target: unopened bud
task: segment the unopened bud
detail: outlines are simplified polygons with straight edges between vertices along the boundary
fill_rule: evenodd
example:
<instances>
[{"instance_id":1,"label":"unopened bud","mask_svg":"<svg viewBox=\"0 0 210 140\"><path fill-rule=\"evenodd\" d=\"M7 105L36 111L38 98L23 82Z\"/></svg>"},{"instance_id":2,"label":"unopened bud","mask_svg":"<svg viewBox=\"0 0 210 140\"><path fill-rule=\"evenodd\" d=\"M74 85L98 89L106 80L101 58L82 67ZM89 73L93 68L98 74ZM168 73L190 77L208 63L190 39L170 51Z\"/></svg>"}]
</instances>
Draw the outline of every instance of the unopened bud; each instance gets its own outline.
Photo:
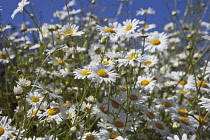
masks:
<instances>
[{"instance_id":1,"label":"unopened bud","mask_svg":"<svg viewBox=\"0 0 210 140\"><path fill-rule=\"evenodd\" d=\"M94 5L95 5L95 0L92 0L91 4Z\"/></svg>"}]
</instances>

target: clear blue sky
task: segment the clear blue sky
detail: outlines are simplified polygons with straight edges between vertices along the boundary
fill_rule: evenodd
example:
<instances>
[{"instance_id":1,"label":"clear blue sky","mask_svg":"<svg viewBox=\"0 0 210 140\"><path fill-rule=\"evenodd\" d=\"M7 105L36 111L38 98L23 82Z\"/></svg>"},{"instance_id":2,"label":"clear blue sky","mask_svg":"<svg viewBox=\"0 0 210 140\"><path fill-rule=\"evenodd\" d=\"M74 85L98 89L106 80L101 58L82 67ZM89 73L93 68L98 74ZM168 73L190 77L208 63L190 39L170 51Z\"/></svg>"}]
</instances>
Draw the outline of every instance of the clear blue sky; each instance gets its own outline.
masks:
<instances>
[{"instance_id":1,"label":"clear blue sky","mask_svg":"<svg viewBox=\"0 0 210 140\"><path fill-rule=\"evenodd\" d=\"M168 10L166 2L167 4L168 2L169 9L172 10L174 9L174 0L133 0L133 4L128 6L128 10L131 11L130 15L131 15L130 19L138 18L136 19L143 20L143 16L136 16L136 11L141 9L140 8L146 9L149 7L153 8L156 12L156 14L154 15L150 15L147 20L149 24L151 24L155 23L157 26L156 30L162 30L162 28L166 23L170 22L170 14ZM42 23L50 23L50 20L54 18L53 15L54 8L52 6L52 2L53 2L56 10L62 10L62 9L65 4L65 0L30 0L30 4L35 4L33 8L34 12L35 10L36 15L39 15L40 11L42 12ZM16 14L15 18L11 20L11 16L14 10L17 8L18 4L21 0L0 0L0 5L2 10L4 11L0 11L1 15L1 19L0 20L2 21L3 25L7 23L12 23L16 25L21 24L23 20L23 14L21 13ZM113 6L112 5L117 3L120 1L116 0L95 0L96 2L96 7L94 13L96 16L100 10L104 7L110 7L104 12L103 17L109 18L113 18L116 14L119 7L119 5ZM178 0L176 9L181 11L181 13L179 14L180 18L183 14L183 10L184 10L186 5L186 1L184 0ZM81 8L81 2L84 7L85 7L92 1L90 0L76 0L76 4L77 5L72 8L77 9ZM118 22L126 21L127 17L125 16L121 16L118 18ZM30 8L27 4L26 9L30 9ZM125 12L126 8L124 4L123 11L124 9Z\"/></svg>"}]
</instances>

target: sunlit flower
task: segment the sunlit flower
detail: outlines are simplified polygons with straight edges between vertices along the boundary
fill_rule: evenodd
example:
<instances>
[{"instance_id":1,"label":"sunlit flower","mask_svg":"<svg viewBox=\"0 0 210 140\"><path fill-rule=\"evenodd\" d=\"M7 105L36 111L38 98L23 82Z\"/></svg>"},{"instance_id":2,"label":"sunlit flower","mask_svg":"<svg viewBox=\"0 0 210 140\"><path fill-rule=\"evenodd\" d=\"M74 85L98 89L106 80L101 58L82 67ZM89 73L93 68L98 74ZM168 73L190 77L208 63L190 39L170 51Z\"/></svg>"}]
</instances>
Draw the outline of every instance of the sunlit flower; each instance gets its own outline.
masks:
<instances>
[{"instance_id":1,"label":"sunlit flower","mask_svg":"<svg viewBox=\"0 0 210 140\"><path fill-rule=\"evenodd\" d=\"M32 92L29 92L26 96L26 100L30 105L35 106L40 104L43 99L43 95L40 93L36 91Z\"/></svg>"},{"instance_id":2,"label":"sunlit flower","mask_svg":"<svg viewBox=\"0 0 210 140\"><path fill-rule=\"evenodd\" d=\"M3 48L3 50L0 50L0 62L5 63L3 64L8 63L9 63L11 59L12 60L15 56L14 53L13 53L11 48Z\"/></svg>"},{"instance_id":3,"label":"sunlit flower","mask_svg":"<svg viewBox=\"0 0 210 140\"><path fill-rule=\"evenodd\" d=\"M152 53L166 50L168 47L168 36L164 33L152 32L154 33L152 33L146 38L145 43L145 50L147 50Z\"/></svg>"},{"instance_id":4,"label":"sunlit flower","mask_svg":"<svg viewBox=\"0 0 210 140\"><path fill-rule=\"evenodd\" d=\"M135 32L135 29L139 27L138 24L139 24L139 20L135 19L131 20L132 19L128 19L125 21L123 21L123 25L125 29L124 29L126 32L126 34L133 33Z\"/></svg>"},{"instance_id":5,"label":"sunlit flower","mask_svg":"<svg viewBox=\"0 0 210 140\"><path fill-rule=\"evenodd\" d=\"M85 33L82 31L78 31L79 27L79 26L74 25L76 24L71 25L73 24L66 24L68 25L64 25L60 31L62 35L67 36L81 36L81 35Z\"/></svg>"},{"instance_id":6,"label":"sunlit flower","mask_svg":"<svg viewBox=\"0 0 210 140\"><path fill-rule=\"evenodd\" d=\"M142 9L141 7L141 10L138 10L136 15L138 16L138 15L151 14L155 14L155 11L153 9L149 7L148 9Z\"/></svg>"},{"instance_id":7,"label":"sunlit flower","mask_svg":"<svg viewBox=\"0 0 210 140\"><path fill-rule=\"evenodd\" d=\"M15 15L19 12L22 12L25 5L29 4L30 2L26 0L22 0L22 1L18 3L18 5L17 10L16 8L11 16L12 20L13 19Z\"/></svg>"},{"instance_id":8,"label":"sunlit flower","mask_svg":"<svg viewBox=\"0 0 210 140\"><path fill-rule=\"evenodd\" d=\"M91 79L92 77L92 82L103 83L101 82L110 83L115 82L115 79L120 76L116 73L115 74L113 69L114 67L113 65L107 66L106 66L101 63L99 63L95 65L91 68L92 71L90 75Z\"/></svg>"},{"instance_id":9,"label":"sunlit flower","mask_svg":"<svg viewBox=\"0 0 210 140\"><path fill-rule=\"evenodd\" d=\"M11 120L12 119L10 119L6 116L0 116L0 139L2 140L6 140L11 138L13 137L9 134L13 133L17 132L16 131L15 127L11 126L10 127Z\"/></svg>"},{"instance_id":10,"label":"sunlit flower","mask_svg":"<svg viewBox=\"0 0 210 140\"><path fill-rule=\"evenodd\" d=\"M181 139L177 136L179 135L175 135L172 137L167 137L168 140L195 140L196 138L197 137L193 136L189 139L187 138L187 134L183 134Z\"/></svg>"}]
</instances>

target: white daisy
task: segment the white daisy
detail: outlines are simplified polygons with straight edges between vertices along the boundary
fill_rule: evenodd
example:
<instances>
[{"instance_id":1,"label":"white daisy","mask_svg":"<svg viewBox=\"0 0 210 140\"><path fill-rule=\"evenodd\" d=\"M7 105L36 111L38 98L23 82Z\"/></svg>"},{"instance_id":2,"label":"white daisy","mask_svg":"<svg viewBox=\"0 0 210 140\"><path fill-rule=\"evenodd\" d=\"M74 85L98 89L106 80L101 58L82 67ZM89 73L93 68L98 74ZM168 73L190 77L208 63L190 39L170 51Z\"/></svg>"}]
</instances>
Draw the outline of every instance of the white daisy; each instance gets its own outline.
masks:
<instances>
[{"instance_id":1,"label":"white daisy","mask_svg":"<svg viewBox=\"0 0 210 140\"><path fill-rule=\"evenodd\" d=\"M44 97L42 94L36 91L32 92L29 92L26 96L26 100L30 105L34 106L39 105L42 101Z\"/></svg>"},{"instance_id":2,"label":"white daisy","mask_svg":"<svg viewBox=\"0 0 210 140\"><path fill-rule=\"evenodd\" d=\"M137 12L136 16L140 15L149 14L155 14L155 11L151 8L149 7L148 9L144 9L140 8L142 9L138 11Z\"/></svg>"},{"instance_id":3,"label":"white daisy","mask_svg":"<svg viewBox=\"0 0 210 140\"><path fill-rule=\"evenodd\" d=\"M13 59L15 57L14 53L13 53L11 48L3 48L3 50L0 50L0 62L4 63L2 64L9 63L9 60Z\"/></svg>"},{"instance_id":4,"label":"white daisy","mask_svg":"<svg viewBox=\"0 0 210 140\"><path fill-rule=\"evenodd\" d=\"M103 65L102 63L98 63L98 64L92 66L91 70L93 71L91 72L90 77L92 78L92 82L103 83L101 82L110 83L115 82L115 79L120 76L116 73L114 73L114 70L112 70L114 66L113 65L107 66Z\"/></svg>"},{"instance_id":5,"label":"white daisy","mask_svg":"<svg viewBox=\"0 0 210 140\"><path fill-rule=\"evenodd\" d=\"M15 15L19 12L22 12L25 5L29 4L30 2L26 0L22 0L22 1L18 3L18 5L17 9L14 10L12 15L11 16L12 20L13 19Z\"/></svg>"},{"instance_id":6,"label":"white daisy","mask_svg":"<svg viewBox=\"0 0 210 140\"><path fill-rule=\"evenodd\" d=\"M126 34L134 33L136 28L140 27L138 26L139 22L140 21L136 19L130 20L132 19L128 19L125 21L123 21L124 29L126 32Z\"/></svg>"},{"instance_id":7,"label":"white daisy","mask_svg":"<svg viewBox=\"0 0 210 140\"><path fill-rule=\"evenodd\" d=\"M68 25L64 25L60 31L61 33L62 34L66 36L81 36L81 35L85 33L82 31L78 31L79 27L79 26L74 25L76 24L71 25L73 24L66 24Z\"/></svg>"},{"instance_id":8,"label":"white daisy","mask_svg":"<svg viewBox=\"0 0 210 140\"><path fill-rule=\"evenodd\" d=\"M167 49L168 47L168 36L164 33L152 32L154 33L152 33L146 38L145 43L145 50L147 50L152 53L156 52L156 51L160 52L158 51L163 51Z\"/></svg>"},{"instance_id":9,"label":"white daisy","mask_svg":"<svg viewBox=\"0 0 210 140\"><path fill-rule=\"evenodd\" d=\"M15 127L11 126L10 127L11 120L12 119L10 119L6 116L0 116L0 139L2 140L6 140L11 138L13 137L9 134L13 133L17 132L16 131Z\"/></svg>"}]
</instances>

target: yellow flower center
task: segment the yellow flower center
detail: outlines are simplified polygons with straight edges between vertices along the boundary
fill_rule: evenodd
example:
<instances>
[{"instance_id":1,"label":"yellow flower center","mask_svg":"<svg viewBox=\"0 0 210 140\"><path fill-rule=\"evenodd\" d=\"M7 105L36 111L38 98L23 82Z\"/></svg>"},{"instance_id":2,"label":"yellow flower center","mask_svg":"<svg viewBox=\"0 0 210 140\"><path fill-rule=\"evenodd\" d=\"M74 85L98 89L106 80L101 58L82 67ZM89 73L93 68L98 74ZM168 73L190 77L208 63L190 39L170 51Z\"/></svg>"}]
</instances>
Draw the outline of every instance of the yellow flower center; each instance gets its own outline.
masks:
<instances>
[{"instance_id":1,"label":"yellow flower center","mask_svg":"<svg viewBox=\"0 0 210 140\"><path fill-rule=\"evenodd\" d=\"M6 59L8 57L7 53L2 53L1 55L3 59Z\"/></svg>"},{"instance_id":2,"label":"yellow flower center","mask_svg":"<svg viewBox=\"0 0 210 140\"><path fill-rule=\"evenodd\" d=\"M155 116L153 112L149 112L146 114L148 118L153 119Z\"/></svg>"},{"instance_id":3,"label":"yellow flower center","mask_svg":"<svg viewBox=\"0 0 210 140\"><path fill-rule=\"evenodd\" d=\"M178 83L181 85L186 85L187 83L188 82L183 80Z\"/></svg>"},{"instance_id":4,"label":"yellow flower center","mask_svg":"<svg viewBox=\"0 0 210 140\"><path fill-rule=\"evenodd\" d=\"M148 85L149 83L149 81L147 80L142 80L141 85Z\"/></svg>"},{"instance_id":5,"label":"yellow flower center","mask_svg":"<svg viewBox=\"0 0 210 140\"><path fill-rule=\"evenodd\" d=\"M114 108L118 109L120 105L116 102L114 101L112 101L111 104Z\"/></svg>"},{"instance_id":6,"label":"yellow flower center","mask_svg":"<svg viewBox=\"0 0 210 140\"><path fill-rule=\"evenodd\" d=\"M208 120L206 120L202 117L199 117L197 118L199 121L200 122L204 125L207 125L208 124Z\"/></svg>"},{"instance_id":7,"label":"yellow flower center","mask_svg":"<svg viewBox=\"0 0 210 140\"><path fill-rule=\"evenodd\" d=\"M108 114L108 110L107 109L106 111L104 106L100 106L100 109L104 114Z\"/></svg>"},{"instance_id":8,"label":"yellow flower center","mask_svg":"<svg viewBox=\"0 0 210 140\"><path fill-rule=\"evenodd\" d=\"M152 45L158 45L162 42L159 41L161 40L156 39L152 40L151 44L152 42Z\"/></svg>"},{"instance_id":9,"label":"yellow flower center","mask_svg":"<svg viewBox=\"0 0 210 140\"><path fill-rule=\"evenodd\" d=\"M30 115L34 115L33 116L37 114L38 111L36 110L31 112L33 113Z\"/></svg>"},{"instance_id":10,"label":"yellow flower center","mask_svg":"<svg viewBox=\"0 0 210 140\"><path fill-rule=\"evenodd\" d=\"M44 88L44 90L50 93L53 93L50 89L46 88Z\"/></svg>"},{"instance_id":11,"label":"yellow flower center","mask_svg":"<svg viewBox=\"0 0 210 140\"><path fill-rule=\"evenodd\" d=\"M60 113L60 109L56 107L52 107L54 108L50 108L48 111L48 115L55 115L59 113Z\"/></svg>"},{"instance_id":12,"label":"yellow flower center","mask_svg":"<svg viewBox=\"0 0 210 140\"><path fill-rule=\"evenodd\" d=\"M62 64L64 62L60 59L58 60L57 61L58 64Z\"/></svg>"},{"instance_id":13,"label":"yellow flower center","mask_svg":"<svg viewBox=\"0 0 210 140\"><path fill-rule=\"evenodd\" d=\"M111 133L109 137L111 138L109 139L117 139L115 138L120 137L115 133Z\"/></svg>"},{"instance_id":14,"label":"yellow flower center","mask_svg":"<svg viewBox=\"0 0 210 140\"><path fill-rule=\"evenodd\" d=\"M127 31L131 30L133 26L132 25L128 25L126 28L126 32Z\"/></svg>"},{"instance_id":15,"label":"yellow flower center","mask_svg":"<svg viewBox=\"0 0 210 140\"><path fill-rule=\"evenodd\" d=\"M39 97L32 97L31 100L33 102L39 102Z\"/></svg>"},{"instance_id":16,"label":"yellow flower center","mask_svg":"<svg viewBox=\"0 0 210 140\"><path fill-rule=\"evenodd\" d=\"M197 86L200 87L204 88L208 88L208 87L207 83L203 81L199 81L198 83L197 81Z\"/></svg>"},{"instance_id":17,"label":"yellow flower center","mask_svg":"<svg viewBox=\"0 0 210 140\"><path fill-rule=\"evenodd\" d=\"M108 65L109 63L110 62L107 61L103 62L104 65Z\"/></svg>"},{"instance_id":18,"label":"yellow flower center","mask_svg":"<svg viewBox=\"0 0 210 140\"><path fill-rule=\"evenodd\" d=\"M56 39L61 39L62 37L62 35L58 35L57 34Z\"/></svg>"},{"instance_id":19,"label":"yellow flower center","mask_svg":"<svg viewBox=\"0 0 210 140\"><path fill-rule=\"evenodd\" d=\"M180 93L184 94L188 93L186 91L182 90L181 89Z\"/></svg>"},{"instance_id":20,"label":"yellow flower center","mask_svg":"<svg viewBox=\"0 0 210 140\"><path fill-rule=\"evenodd\" d=\"M126 59L130 60L135 59L138 57L129 57Z\"/></svg>"},{"instance_id":21,"label":"yellow flower center","mask_svg":"<svg viewBox=\"0 0 210 140\"><path fill-rule=\"evenodd\" d=\"M116 31L115 30L110 28L107 28L103 30L106 32L112 33L116 33Z\"/></svg>"},{"instance_id":22,"label":"yellow flower center","mask_svg":"<svg viewBox=\"0 0 210 140\"><path fill-rule=\"evenodd\" d=\"M120 128L124 127L124 123L120 121L115 121L114 125L119 128Z\"/></svg>"},{"instance_id":23,"label":"yellow flower center","mask_svg":"<svg viewBox=\"0 0 210 140\"><path fill-rule=\"evenodd\" d=\"M88 75L92 72L89 70L85 70L80 73L83 75Z\"/></svg>"},{"instance_id":24,"label":"yellow flower center","mask_svg":"<svg viewBox=\"0 0 210 140\"><path fill-rule=\"evenodd\" d=\"M86 136L85 140L94 140L95 138L95 136L91 134L90 134Z\"/></svg>"},{"instance_id":25,"label":"yellow flower center","mask_svg":"<svg viewBox=\"0 0 210 140\"><path fill-rule=\"evenodd\" d=\"M60 106L70 108L71 106L67 103L65 103Z\"/></svg>"},{"instance_id":26,"label":"yellow flower center","mask_svg":"<svg viewBox=\"0 0 210 140\"><path fill-rule=\"evenodd\" d=\"M130 94L129 98L134 101L138 100L138 96L134 95L135 94Z\"/></svg>"},{"instance_id":27,"label":"yellow flower center","mask_svg":"<svg viewBox=\"0 0 210 140\"><path fill-rule=\"evenodd\" d=\"M167 108L172 107L172 104L168 102L164 102L163 104L162 102L162 106L166 107Z\"/></svg>"},{"instance_id":28,"label":"yellow flower center","mask_svg":"<svg viewBox=\"0 0 210 140\"><path fill-rule=\"evenodd\" d=\"M0 127L0 136L4 134L4 128L2 127Z\"/></svg>"},{"instance_id":29,"label":"yellow flower center","mask_svg":"<svg viewBox=\"0 0 210 140\"><path fill-rule=\"evenodd\" d=\"M147 66L152 64L152 62L151 61L147 61L143 64Z\"/></svg>"},{"instance_id":30,"label":"yellow flower center","mask_svg":"<svg viewBox=\"0 0 210 140\"><path fill-rule=\"evenodd\" d=\"M127 91L127 87L121 87L119 88L123 91Z\"/></svg>"},{"instance_id":31,"label":"yellow flower center","mask_svg":"<svg viewBox=\"0 0 210 140\"><path fill-rule=\"evenodd\" d=\"M86 107L84 109L85 112L90 112L90 108Z\"/></svg>"},{"instance_id":32,"label":"yellow flower center","mask_svg":"<svg viewBox=\"0 0 210 140\"><path fill-rule=\"evenodd\" d=\"M155 126L159 129L163 130L164 128L164 126L160 123L155 123Z\"/></svg>"},{"instance_id":33,"label":"yellow flower center","mask_svg":"<svg viewBox=\"0 0 210 140\"><path fill-rule=\"evenodd\" d=\"M73 30L69 30L64 33L64 34L68 35L73 33Z\"/></svg>"},{"instance_id":34,"label":"yellow flower center","mask_svg":"<svg viewBox=\"0 0 210 140\"><path fill-rule=\"evenodd\" d=\"M66 115L70 118L72 118L73 115L70 113Z\"/></svg>"},{"instance_id":35,"label":"yellow flower center","mask_svg":"<svg viewBox=\"0 0 210 140\"><path fill-rule=\"evenodd\" d=\"M134 52L129 55L131 56L136 56L136 53Z\"/></svg>"},{"instance_id":36,"label":"yellow flower center","mask_svg":"<svg viewBox=\"0 0 210 140\"><path fill-rule=\"evenodd\" d=\"M103 70L99 70L98 72L97 70L97 75L101 76L99 77L107 78L108 76L107 72Z\"/></svg>"},{"instance_id":37,"label":"yellow flower center","mask_svg":"<svg viewBox=\"0 0 210 140\"><path fill-rule=\"evenodd\" d=\"M144 29L149 28L149 25L146 25L142 28Z\"/></svg>"},{"instance_id":38,"label":"yellow flower center","mask_svg":"<svg viewBox=\"0 0 210 140\"><path fill-rule=\"evenodd\" d=\"M178 114L182 116L186 116L188 112L189 111L183 110L178 110Z\"/></svg>"},{"instance_id":39,"label":"yellow flower center","mask_svg":"<svg viewBox=\"0 0 210 140\"><path fill-rule=\"evenodd\" d=\"M184 117L182 117L178 118L182 121L181 122L185 124L185 125L189 125L189 121Z\"/></svg>"}]
</instances>

